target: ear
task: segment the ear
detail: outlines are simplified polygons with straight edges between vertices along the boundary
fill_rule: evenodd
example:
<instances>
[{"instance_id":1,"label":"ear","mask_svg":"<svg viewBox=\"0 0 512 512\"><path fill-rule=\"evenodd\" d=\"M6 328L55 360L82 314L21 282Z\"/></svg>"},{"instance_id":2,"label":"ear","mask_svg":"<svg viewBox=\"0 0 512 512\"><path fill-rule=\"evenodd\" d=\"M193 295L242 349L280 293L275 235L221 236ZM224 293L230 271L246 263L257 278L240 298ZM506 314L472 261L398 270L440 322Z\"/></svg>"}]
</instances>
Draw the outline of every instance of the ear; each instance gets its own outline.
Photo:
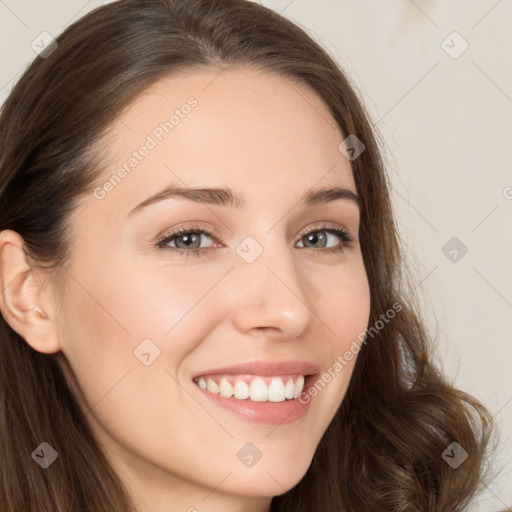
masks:
<instances>
[{"instance_id":1,"label":"ear","mask_svg":"<svg viewBox=\"0 0 512 512\"><path fill-rule=\"evenodd\" d=\"M0 231L0 311L7 322L34 350L44 353L54 353L61 350L54 314L54 306L47 297L39 276L31 266L24 251L24 240L17 232L10 230Z\"/></svg>"}]
</instances>

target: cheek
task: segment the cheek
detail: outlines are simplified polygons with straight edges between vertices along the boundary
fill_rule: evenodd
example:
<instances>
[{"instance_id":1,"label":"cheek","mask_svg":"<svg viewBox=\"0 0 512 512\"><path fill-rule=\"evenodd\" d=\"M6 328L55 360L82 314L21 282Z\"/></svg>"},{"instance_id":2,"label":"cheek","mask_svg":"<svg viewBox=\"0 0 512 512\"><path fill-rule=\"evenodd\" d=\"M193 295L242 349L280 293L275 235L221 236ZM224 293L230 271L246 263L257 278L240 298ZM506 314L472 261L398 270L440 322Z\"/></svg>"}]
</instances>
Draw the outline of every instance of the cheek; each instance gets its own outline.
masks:
<instances>
[{"instance_id":1,"label":"cheek","mask_svg":"<svg viewBox=\"0 0 512 512\"><path fill-rule=\"evenodd\" d=\"M73 278L70 287L70 301L66 304L64 326L62 336L64 353L75 373L90 406L102 398L128 371L132 372L129 379L147 379L151 369L153 380L158 370L166 381L170 378L163 370L168 369L173 375L188 353L195 349L219 321L220 301L218 295L214 301L207 293L219 279L218 271L198 272L198 267L187 270L168 266L158 266L152 269L142 263L124 262L122 258L108 258L104 256L95 261L95 255L91 254L80 260L72 270ZM100 265L100 261L116 261L115 265Z\"/></svg>"},{"instance_id":2,"label":"cheek","mask_svg":"<svg viewBox=\"0 0 512 512\"><path fill-rule=\"evenodd\" d=\"M317 345L317 353L324 363L323 370L312 391L311 397L321 395L329 399L316 401L316 405L321 409L319 416L332 418L345 396L359 352L363 348L362 343L368 324L370 313L370 294L369 285L364 267L362 263L351 267L348 272L333 273L329 287L315 290L319 294L318 301L318 315L325 325L322 330L325 334Z\"/></svg>"},{"instance_id":3,"label":"cheek","mask_svg":"<svg viewBox=\"0 0 512 512\"><path fill-rule=\"evenodd\" d=\"M342 354L356 342L359 346L368 324L370 313L370 289L365 269L361 260L345 270L341 268L339 272L332 272L328 278L320 280L318 285L312 288L316 297L313 301L320 319L324 324L325 337L322 344L326 358L334 362L337 356Z\"/></svg>"}]
</instances>

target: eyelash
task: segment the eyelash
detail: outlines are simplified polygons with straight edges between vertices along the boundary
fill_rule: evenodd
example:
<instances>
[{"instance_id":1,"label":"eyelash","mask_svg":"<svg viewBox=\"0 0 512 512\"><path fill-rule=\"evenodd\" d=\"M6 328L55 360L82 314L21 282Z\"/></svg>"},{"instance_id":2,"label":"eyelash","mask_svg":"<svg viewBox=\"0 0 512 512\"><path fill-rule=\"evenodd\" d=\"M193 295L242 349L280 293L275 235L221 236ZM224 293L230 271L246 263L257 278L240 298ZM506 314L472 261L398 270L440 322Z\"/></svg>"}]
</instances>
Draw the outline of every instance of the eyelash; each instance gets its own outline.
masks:
<instances>
[{"instance_id":1,"label":"eyelash","mask_svg":"<svg viewBox=\"0 0 512 512\"><path fill-rule=\"evenodd\" d=\"M215 248L211 247L198 249L182 249L165 245L176 238L193 233L207 235L218 242L218 237L214 230L205 225L182 226L171 233L167 233L157 240L155 246L159 249L168 250L185 257L190 255L201 256L204 252ZM326 225L312 227L302 234L299 240L312 233L321 232L325 232L339 237L342 241L338 246L325 249L313 249L313 252L321 252L331 254L335 254L342 253L345 248L351 247L355 241L354 237L344 228L334 227ZM306 247L300 249L307 249Z\"/></svg>"}]
</instances>

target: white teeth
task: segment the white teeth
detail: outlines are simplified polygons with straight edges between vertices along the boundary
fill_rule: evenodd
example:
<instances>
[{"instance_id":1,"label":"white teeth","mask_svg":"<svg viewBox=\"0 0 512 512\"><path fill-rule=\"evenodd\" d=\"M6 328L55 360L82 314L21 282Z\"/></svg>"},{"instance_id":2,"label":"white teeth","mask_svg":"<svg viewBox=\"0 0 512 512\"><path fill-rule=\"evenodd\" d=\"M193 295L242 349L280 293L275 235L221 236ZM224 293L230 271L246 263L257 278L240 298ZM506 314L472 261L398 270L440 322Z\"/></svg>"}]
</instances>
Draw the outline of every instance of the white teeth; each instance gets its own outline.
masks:
<instances>
[{"instance_id":1,"label":"white teeth","mask_svg":"<svg viewBox=\"0 0 512 512\"><path fill-rule=\"evenodd\" d=\"M289 379L286 384L285 389L285 398L288 399L293 399L294 397L295 388L294 383L292 379Z\"/></svg>"},{"instance_id":2,"label":"white teeth","mask_svg":"<svg viewBox=\"0 0 512 512\"><path fill-rule=\"evenodd\" d=\"M272 379L272 380L268 387L268 401L275 402L281 402L285 400L285 386L281 379Z\"/></svg>"},{"instance_id":3,"label":"white teeth","mask_svg":"<svg viewBox=\"0 0 512 512\"><path fill-rule=\"evenodd\" d=\"M207 390L215 394L219 394L219 389L218 385L213 381L214 380L208 379L207 384Z\"/></svg>"},{"instance_id":4,"label":"white teeth","mask_svg":"<svg viewBox=\"0 0 512 512\"><path fill-rule=\"evenodd\" d=\"M252 379L250 386L250 400L257 402L262 402L267 401L268 392L267 391L267 386L263 380L259 378Z\"/></svg>"},{"instance_id":5,"label":"white teeth","mask_svg":"<svg viewBox=\"0 0 512 512\"><path fill-rule=\"evenodd\" d=\"M219 392L220 396L224 398L228 398L232 397L234 393L233 386L224 378L223 377L219 386Z\"/></svg>"},{"instance_id":6,"label":"white teeth","mask_svg":"<svg viewBox=\"0 0 512 512\"><path fill-rule=\"evenodd\" d=\"M303 389L304 385L304 377L301 375L300 375L295 384L294 394L294 398L296 398L299 396Z\"/></svg>"},{"instance_id":7,"label":"white teeth","mask_svg":"<svg viewBox=\"0 0 512 512\"><path fill-rule=\"evenodd\" d=\"M235 383L234 388L234 394L235 398L240 399L245 399L249 398L250 394L249 385L245 382L241 380L237 380Z\"/></svg>"},{"instance_id":8,"label":"white teeth","mask_svg":"<svg viewBox=\"0 0 512 512\"><path fill-rule=\"evenodd\" d=\"M249 399L255 402L280 402L297 398L303 390L305 381L304 376L300 375L295 382L292 378L288 378L285 383L281 378L277 377L272 378L268 386L262 378L258 377L253 378L249 384L243 380L236 380L233 385L223 376L219 384L210 378L200 377L197 381L198 386L202 389L218 395L224 398L233 398L241 400Z\"/></svg>"}]
</instances>

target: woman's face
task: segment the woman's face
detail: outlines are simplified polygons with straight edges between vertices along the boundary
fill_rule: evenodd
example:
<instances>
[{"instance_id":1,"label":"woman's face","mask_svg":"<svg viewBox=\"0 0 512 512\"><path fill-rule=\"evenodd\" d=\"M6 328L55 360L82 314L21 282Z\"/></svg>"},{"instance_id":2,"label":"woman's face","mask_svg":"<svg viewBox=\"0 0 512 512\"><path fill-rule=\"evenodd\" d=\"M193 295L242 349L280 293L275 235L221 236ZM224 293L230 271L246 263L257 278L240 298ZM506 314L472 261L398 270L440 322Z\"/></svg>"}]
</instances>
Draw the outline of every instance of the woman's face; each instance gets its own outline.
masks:
<instances>
[{"instance_id":1,"label":"woman's face","mask_svg":"<svg viewBox=\"0 0 512 512\"><path fill-rule=\"evenodd\" d=\"M188 73L158 81L119 116L99 150L109 161L94 193L82 199L72 224L73 250L65 309L57 321L64 358L58 359L80 390L80 399L95 433L128 484L142 510L210 510L265 510L271 497L291 489L306 472L318 444L345 395L356 358L339 362L368 324L370 304L369 289L358 238L359 210L354 198L325 194L306 204L304 196L322 189L338 187L357 193L349 162L338 148L344 138L323 102L304 86L270 74L247 68ZM167 187L230 189L243 204L230 204L227 192L188 192L186 197L164 193L148 201ZM298 400L302 375L306 377L305 392L317 378L317 390ZM348 243L335 229L345 230L354 240ZM236 391L238 398L216 395L216 386L225 396ZM174 233L184 227L188 233Z\"/></svg>"}]
</instances>

